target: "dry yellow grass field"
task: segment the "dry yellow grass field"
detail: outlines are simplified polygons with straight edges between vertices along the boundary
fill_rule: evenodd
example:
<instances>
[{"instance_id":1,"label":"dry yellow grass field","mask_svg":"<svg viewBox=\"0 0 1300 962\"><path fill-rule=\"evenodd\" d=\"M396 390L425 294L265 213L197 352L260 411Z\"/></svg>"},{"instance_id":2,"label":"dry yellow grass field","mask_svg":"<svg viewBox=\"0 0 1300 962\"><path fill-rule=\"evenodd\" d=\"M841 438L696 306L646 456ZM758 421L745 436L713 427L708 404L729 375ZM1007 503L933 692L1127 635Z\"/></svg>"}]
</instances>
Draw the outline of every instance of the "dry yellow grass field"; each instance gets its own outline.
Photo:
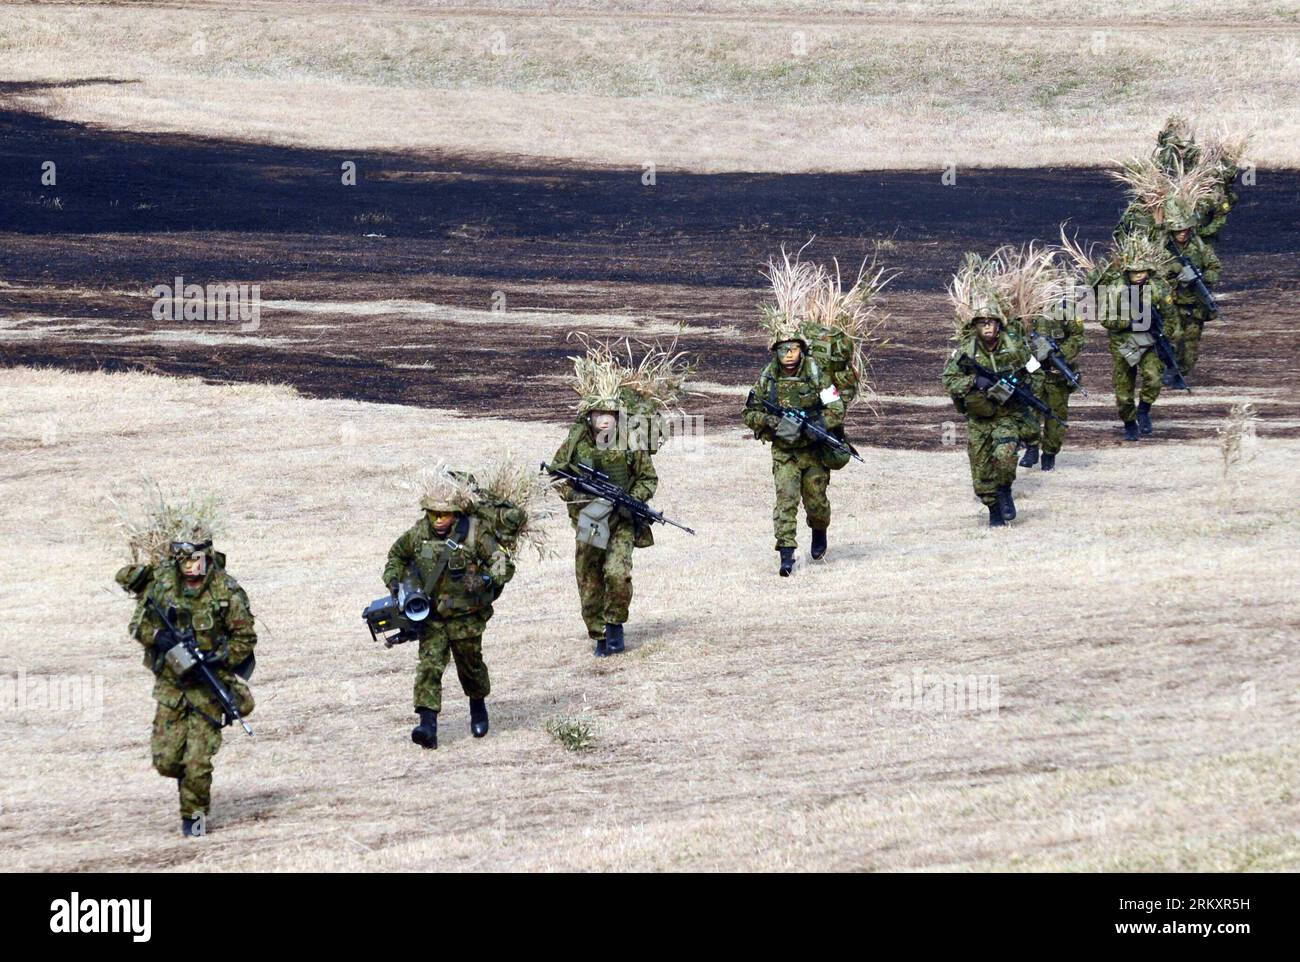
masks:
<instances>
[{"instance_id":1,"label":"dry yellow grass field","mask_svg":"<svg viewBox=\"0 0 1300 962\"><path fill-rule=\"evenodd\" d=\"M969 490L964 451L875 451L835 476L831 558L782 581L773 574L768 451L731 424L661 454L658 508L698 529L695 539L670 529L639 557L628 654L599 663L587 652L568 555L522 563L485 638L494 687L492 733L482 742L469 737L465 704L450 673L441 749L425 753L408 741L414 649L372 645L358 614L376 593L386 547L416 516L408 494L392 485L401 468L447 459L467 465L504 446L538 461L555 449L561 425L463 419L452 412L301 398L286 388L11 368L0 371L0 493L7 507L0 525L0 677L39 684L76 675L102 679L102 712L0 705L0 862L10 869L875 869L1294 870L1300 867L1297 728L1300 441L1261 437L1227 480L1215 442L1065 452L1056 475L1029 474L1017 488L1022 520L990 533ZM148 756L151 681L124 629L132 604L111 581L122 555L105 495L127 491L143 471L174 492L185 486L222 495L230 569L250 593L260 635L254 738L229 733L218 761L210 837L178 838L173 785L153 773ZM590 752L568 752L545 731L548 720L585 718L597 736ZM975 704L927 685L912 693L915 675L974 682Z\"/></svg>"},{"instance_id":2,"label":"dry yellow grass field","mask_svg":"<svg viewBox=\"0 0 1300 962\"><path fill-rule=\"evenodd\" d=\"M185 2L170 4L0 4L0 56L11 101L52 116L121 128L180 132L336 149L483 152L673 169L791 171L1101 164L1148 148L1152 132L1171 110L1256 133L1250 159L1262 165L1297 165L1300 131L1293 92L1300 83L1300 7L1239 2L1050 3L1032 6L982 0L931 5L773 2L559 4L507 1L464 8L434 3Z\"/></svg>"}]
</instances>

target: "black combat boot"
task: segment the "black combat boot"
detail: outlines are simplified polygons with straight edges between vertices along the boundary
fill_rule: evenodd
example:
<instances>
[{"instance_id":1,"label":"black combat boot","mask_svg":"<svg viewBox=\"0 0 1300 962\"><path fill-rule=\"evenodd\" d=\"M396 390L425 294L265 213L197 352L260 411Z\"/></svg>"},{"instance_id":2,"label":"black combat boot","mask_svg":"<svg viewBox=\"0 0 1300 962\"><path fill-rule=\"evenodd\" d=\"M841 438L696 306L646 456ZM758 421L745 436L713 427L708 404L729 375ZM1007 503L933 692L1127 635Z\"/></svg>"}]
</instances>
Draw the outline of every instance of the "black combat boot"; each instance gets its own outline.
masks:
<instances>
[{"instance_id":1,"label":"black combat boot","mask_svg":"<svg viewBox=\"0 0 1300 962\"><path fill-rule=\"evenodd\" d=\"M1141 435L1151 435L1153 432L1153 428L1150 415L1151 403L1143 401L1139 404L1136 415L1137 422Z\"/></svg>"},{"instance_id":2,"label":"black combat boot","mask_svg":"<svg viewBox=\"0 0 1300 962\"><path fill-rule=\"evenodd\" d=\"M416 711L420 718L420 724L412 730L411 735L412 741L427 749L434 749L438 748L437 735L437 718L438 712L427 708L417 708Z\"/></svg>"},{"instance_id":3,"label":"black combat boot","mask_svg":"<svg viewBox=\"0 0 1300 962\"><path fill-rule=\"evenodd\" d=\"M994 503L987 506L989 511L989 527L1005 526L1006 522L1003 516L999 503L995 501Z\"/></svg>"},{"instance_id":4,"label":"black combat boot","mask_svg":"<svg viewBox=\"0 0 1300 962\"><path fill-rule=\"evenodd\" d=\"M1056 455L1052 453L1043 452L1040 467L1042 471L1050 471L1054 469Z\"/></svg>"},{"instance_id":5,"label":"black combat boot","mask_svg":"<svg viewBox=\"0 0 1300 962\"><path fill-rule=\"evenodd\" d=\"M782 547L778 549L780 554L780 561L779 574L783 577L787 577L791 574L794 564L795 547Z\"/></svg>"},{"instance_id":6,"label":"black combat boot","mask_svg":"<svg viewBox=\"0 0 1300 962\"><path fill-rule=\"evenodd\" d=\"M1027 446L1025 451L1019 462L1019 466L1028 468L1032 467L1039 462L1039 447L1035 443Z\"/></svg>"},{"instance_id":7,"label":"black combat boot","mask_svg":"<svg viewBox=\"0 0 1300 962\"><path fill-rule=\"evenodd\" d=\"M614 655L624 652L624 629L622 624L606 624L606 644L608 655Z\"/></svg>"},{"instance_id":8,"label":"black combat boot","mask_svg":"<svg viewBox=\"0 0 1300 962\"><path fill-rule=\"evenodd\" d=\"M204 818L194 818L182 817L182 835L186 837L202 837L205 833Z\"/></svg>"},{"instance_id":9,"label":"black combat boot","mask_svg":"<svg viewBox=\"0 0 1300 962\"><path fill-rule=\"evenodd\" d=\"M470 729L474 738L483 738L489 731L489 719L484 698L471 698L469 702L470 716Z\"/></svg>"},{"instance_id":10,"label":"black combat boot","mask_svg":"<svg viewBox=\"0 0 1300 962\"><path fill-rule=\"evenodd\" d=\"M827 534L827 529L813 529L810 551L812 559L821 559L826 553L828 547Z\"/></svg>"},{"instance_id":11,"label":"black combat boot","mask_svg":"<svg viewBox=\"0 0 1300 962\"><path fill-rule=\"evenodd\" d=\"M1136 421L1127 421L1123 423L1125 440L1135 442L1139 440L1139 429Z\"/></svg>"},{"instance_id":12,"label":"black combat boot","mask_svg":"<svg viewBox=\"0 0 1300 962\"><path fill-rule=\"evenodd\" d=\"M1001 486L997 490L997 499L1000 511L1005 521L1010 521L1016 519L1016 508L1012 497L1011 484Z\"/></svg>"},{"instance_id":13,"label":"black combat boot","mask_svg":"<svg viewBox=\"0 0 1300 962\"><path fill-rule=\"evenodd\" d=\"M595 640L593 653L595 657L605 657L608 655L607 642L606 638L603 636Z\"/></svg>"}]
</instances>

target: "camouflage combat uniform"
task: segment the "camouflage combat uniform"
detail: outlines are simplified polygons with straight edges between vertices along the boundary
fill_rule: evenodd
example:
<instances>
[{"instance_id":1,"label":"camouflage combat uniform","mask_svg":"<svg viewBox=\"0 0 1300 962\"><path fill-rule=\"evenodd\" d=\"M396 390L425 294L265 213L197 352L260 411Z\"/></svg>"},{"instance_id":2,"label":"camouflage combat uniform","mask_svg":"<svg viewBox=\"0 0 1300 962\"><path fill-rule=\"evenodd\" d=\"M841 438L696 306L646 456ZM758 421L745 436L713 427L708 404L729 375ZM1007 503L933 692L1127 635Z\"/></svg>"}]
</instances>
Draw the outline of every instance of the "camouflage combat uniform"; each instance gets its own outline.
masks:
<instances>
[{"instance_id":1,"label":"camouflage combat uniform","mask_svg":"<svg viewBox=\"0 0 1300 962\"><path fill-rule=\"evenodd\" d=\"M1062 302L1036 320L1027 344L1043 366L1030 377L1030 384L1036 397L1048 405L1059 421L1042 417L1041 425L1037 412L1027 410L1026 415L1042 430L1031 439L1029 443L1041 443L1042 453L1055 455L1061 450L1067 429L1069 396L1074 390L1064 377L1048 359L1047 344L1037 344L1031 335L1036 334L1053 338L1057 343L1068 365L1077 372L1076 361L1085 343L1083 322L1069 306Z\"/></svg>"},{"instance_id":2,"label":"camouflage combat uniform","mask_svg":"<svg viewBox=\"0 0 1300 962\"><path fill-rule=\"evenodd\" d=\"M604 638L606 625L623 625L628 619L633 592L632 575L634 547L649 547L655 542L649 525L639 526L616 512L609 517L610 534L607 548L602 549L580 542L576 543L575 571L583 619L590 637L597 642ZM585 415L574 424L551 461L551 467L572 472L577 464L583 464L607 474L612 481L638 501L650 501L656 490L658 481L650 450L622 445L599 447ZM576 530L580 510L588 498L566 487L560 490L568 505L569 514Z\"/></svg>"},{"instance_id":3,"label":"camouflage combat uniform","mask_svg":"<svg viewBox=\"0 0 1300 962\"><path fill-rule=\"evenodd\" d=\"M969 357L982 366L1002 374L1013 374L1022 370L1030 357L1028 349L1013 330L1002 330L991 352L974 332L967 334L949 359L942 374L943 384L959 412L967 417L968 454L974 491L982 503L990 507L996 503L998 488L1012 484L1016 477L1018 444L1024 425L1024 415L1020 405L994 401L975 386L976 376L962 371L958 365L962 357Z\"/></svg>"},{"instance_id":4,"label":"camouflage combat uniform","mask_svg":"<svg viewBox=\"0 0 1300 962\"><path fill-rule=\"evenodd\" d=\"M845 409L830 376L806 353L794 375L786 376L775 358L763 369L754 387L755 403L746 407L742 420L758 439L771 442L775 501L772 518L777 549L797 547L797 513L802 498L809 527L816 531L829 528L831 511L827 492L831 471L823 462L820 443L802 434L792 442L776 436L771 422L774 417L765 412L759 399L767 398L780 406L821 414L827 428L833 431L842 428Z\"/></svg>"},{"instance_id":5,"label":"camouflage combat uniform","mask_svg":"<svg viewBox=\"0 0 1300 962\"><path fill-rule=\"evenodd\" d=\"M1198 207L1197 212L1200 223L1197 229L1197 235L1207 244L1212 245L1217 241L1220 231L1226 223L1228 215L1239 200L1239 196L1234 186L1235 172L1232 179L1227 179Z\"/></svg>"},{"instance_id":6,"label":"camouflage combat uniform","mask_svg":"<svg viewBox=\"0 0 1300 962\"><path fill-rule=\"evenodd\" d=\"M457 513L447 536L438 536L428 512L392 545L382 577L386 586L405 579L412 568L433 608L421 627L418 664L413 696L415 709L441 710L442 677L450 657L454 659L462 690L471 699L484 699L490 692L490 679L482 654L482 635L493 613L492 605L514 573L513 560L476 516Z\"/></svg>"},{"instance_id":7,"label":"camouflage combat uniform","mask_svg":"<svg viewBox=\"0 0 1300 962\"><path fill-rule=\"evenodd\" d=\"M1113 382L1119 417L1126 425L1134 421L1137 413L1137 400L1149 405L1154 403L1161 393L1164 368L1154 347L1154 340L1148 331L1133 331L1133 320L1122 312L1105 309L1105 305L1114 301L1106 293L1108 287L1113 290L1121 288L1125 282L1112 278L1111 283L1100 288L1098 301L1101 323L1109 333L1109 346L1113 360ZM1153 277L1147 281L1152 301L1166 320L1166 334L1172 343L1177 343L1176 311L1171 292L1162 279ZM1139 370L1142 382L1139 396L1137 385Z\"/></svg>"},{"instance_id":8,"label":"camouflage combat uniform","mask_svg":"<svg viewBox=\"0 0 1300 962\"><path fill-rule=\"evenodd\" d=\"M1159 227L1150 212L1137 202L1131 202L1122 214L1120 220L1112 232L1113 239L1118 240L1125 234L1137 232L1154 233Z\"/></svg>"},{"instance_id":9,"label":"camouflage combat uniform","mask_svg":"<svg viewBox=\"0 0 1300 962\"><path fill-rule=\"evenodd\" d=\"M1191 372L1199 357L1199 347L1205 322L1211 318L1209 312L1198 298L1193 284L1178 282L1175 271L1170 282L1173 286L1173 300L1177 310L1177 337L1174 341L1180 368L1185 375ZM1213 248L1194 233L1182 248L1182 252L1202 274L1207 287L1212 290L1220 277L1221 263ZM1176 261L1176 270L1181 272L1181 264Z\"/></svg>"},{"instance_id":10,"label":"camouflage combat uniform","mask_svg":"<svg viewBox=\"0 0 1300 962\"><path fill-rule=\"evenodd\" d=\"M177 679L171 668L153 654L153 639L163 622L147 606L151 600L165 611L176 610L173 620L179 630L193 627L198 648L216 659L208 663L233 696L241 716L251 715L255 702L242 676L251 674L256 635L246 593L224 569L224 556L216 553L201 586L193 591L185 586L175 562L164 562L149 569L142 566L121 569L117 582L140 598L129 631L145 649L144 663L158 674L152 695L157 703L151 742L153 765L160 774L178 781L180 810L183 820L207 815L210 806L213 758L222 744L223 713L214 696L201 682Z\"/></svg>"}]
</instances>

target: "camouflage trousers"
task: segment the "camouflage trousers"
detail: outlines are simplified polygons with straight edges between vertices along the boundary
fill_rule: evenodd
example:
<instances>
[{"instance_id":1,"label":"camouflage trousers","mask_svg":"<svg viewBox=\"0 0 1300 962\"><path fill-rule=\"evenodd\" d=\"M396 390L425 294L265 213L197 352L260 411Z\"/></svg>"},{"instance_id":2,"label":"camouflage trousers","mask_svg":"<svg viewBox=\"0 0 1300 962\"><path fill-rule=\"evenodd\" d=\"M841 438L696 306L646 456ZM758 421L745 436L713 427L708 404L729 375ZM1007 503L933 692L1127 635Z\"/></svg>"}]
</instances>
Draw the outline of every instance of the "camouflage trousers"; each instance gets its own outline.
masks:
<instances>
[{"instance_id":1,"label":"camouflage trousers","mask_svg":"<svg viewBox=\"0 0 1300 962\"><path fill-rule=\"evenodd\" d=\"M832 514L827 492L831 470L824 466L818 454L817 445L796 449L772 448L775 504L772 515L777 548L797 546L797 517L800 500L804 503L808 527L821 530L829 527Z\"/></svg>"},{"instance_id":2,"label":"camouflage trousers","mask_svg":"<svg viewBox=\"0 0 1300 962\"><path fill-rule=\"evenodd\" d=\"M1145 351L1136 367L1130 365L1112 344L1114 391L1120 420L1126 423L1136 419L1136 398L1148 403L1154 403L1161 393L1164 368L1154 347ZM1136 382L1140 371L1141 386L1139 394Z\"/></svg>"},{"instance_id":3,"label":"camouflage trousers","mask_svg":"<svg viewBox=\"0 0 1300 962\"><path fill-rule=\"evenodd\" d=\"M1017 412L993 418L968 418L967 425L969 459L974 493L986 506L995 503L997 488L1013 483L1016 477L1018 446L1024 424L1024 418Z\"/></svg>"},{"instance_id":4,"label":"camouflage trousers","mask_svg":"<svg viewBox=\"0 0 1300 962\"><path fill-rule=\"evenodd\" d=\"M1026 442L1040 445L1043 452L1055 455L1061 450L1067 429L1068 415L1068 404L1071 391L1068 384L1058 377L1045 377L1033 382L1033 389L1035 396L1049 407L1058 420L1044 417L1032 410L1027 410L1027 416L1031 418L1037 429Z\"/></svg>"},{"instance_id":5,"label":"camouflage trousers","mask_svg":"<svg viewBox=\"0 0 1300 962\"><path fill-rule=\"evenodd\" d=\"M582 616L590 637L597 640L605 638L605 624L622 624L627 621L633 593L632 574L635 527L624 522L612 525L608 547L604 550L580 543L576 544L575 571L581 606Z\"/></svg>"},{"instance_id":6,"label":"camouflage trousers","mask_svg":"<svg viewBox=\"0 0 1300 962\"><path fill-rule=\"evenodd\" d=\"M1200 344L1205 323L1208 318L1208 312L1198 303L1191 305L1178 304L1179 318L1179 330L1175 345L1175 351L1181 372L1185 375L1191 373L1199 358Z\"/></svg>"},{"instance_id":7,"label":"camouflage trousers","mask_svg":"<svg viewBox=\"0 0 1300 962\"><path fill-rule=\"evenodd\" d=\"M441 711L442 693L442 678L449 659L453 659L462 689L468 698L486 698L490 693L490 677L482 653L482 634L486 620L478 615L436 622L428 626L419 644L419 658L414 687L414 707Z\"/></svg>"},{"instance_id":8,"label":"camouflage trousers","mask_svg":"<svg viewBox=\"0 0 1300 962\"><path fill-rule=\"evenodd\" d=\"M153 765L160 775L178 780L180 814L184 819L207 814L210 808L213 758L222 745L222 730L182 699L175 707L158 702L153 724L151 747Z\"/></svg>"}]
</instances>

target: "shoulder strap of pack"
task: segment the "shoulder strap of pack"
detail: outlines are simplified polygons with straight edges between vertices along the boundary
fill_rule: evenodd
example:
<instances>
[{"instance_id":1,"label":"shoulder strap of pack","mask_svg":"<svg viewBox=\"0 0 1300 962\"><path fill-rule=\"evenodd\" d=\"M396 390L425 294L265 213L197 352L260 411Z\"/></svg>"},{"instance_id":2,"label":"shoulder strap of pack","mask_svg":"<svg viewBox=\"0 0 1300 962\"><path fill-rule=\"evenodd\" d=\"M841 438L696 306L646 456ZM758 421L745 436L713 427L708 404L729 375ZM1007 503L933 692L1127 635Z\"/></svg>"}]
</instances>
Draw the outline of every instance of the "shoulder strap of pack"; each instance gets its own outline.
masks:
<instances>
[{"instance_id":1,"label":"shoulder strap of pack","mask_svg":"<svg viewBox=\"0 0 1300 962\"><path fill-rule=\"evenodd\" d=\"M464 544L469 532L471 521L470 515L463 515L454 528L456 537L447 539L436 563L433 571L422 587L427 595L433 596L448 564L451 553L453 549L452 541Z\"/></svg>"}]
</instances>

